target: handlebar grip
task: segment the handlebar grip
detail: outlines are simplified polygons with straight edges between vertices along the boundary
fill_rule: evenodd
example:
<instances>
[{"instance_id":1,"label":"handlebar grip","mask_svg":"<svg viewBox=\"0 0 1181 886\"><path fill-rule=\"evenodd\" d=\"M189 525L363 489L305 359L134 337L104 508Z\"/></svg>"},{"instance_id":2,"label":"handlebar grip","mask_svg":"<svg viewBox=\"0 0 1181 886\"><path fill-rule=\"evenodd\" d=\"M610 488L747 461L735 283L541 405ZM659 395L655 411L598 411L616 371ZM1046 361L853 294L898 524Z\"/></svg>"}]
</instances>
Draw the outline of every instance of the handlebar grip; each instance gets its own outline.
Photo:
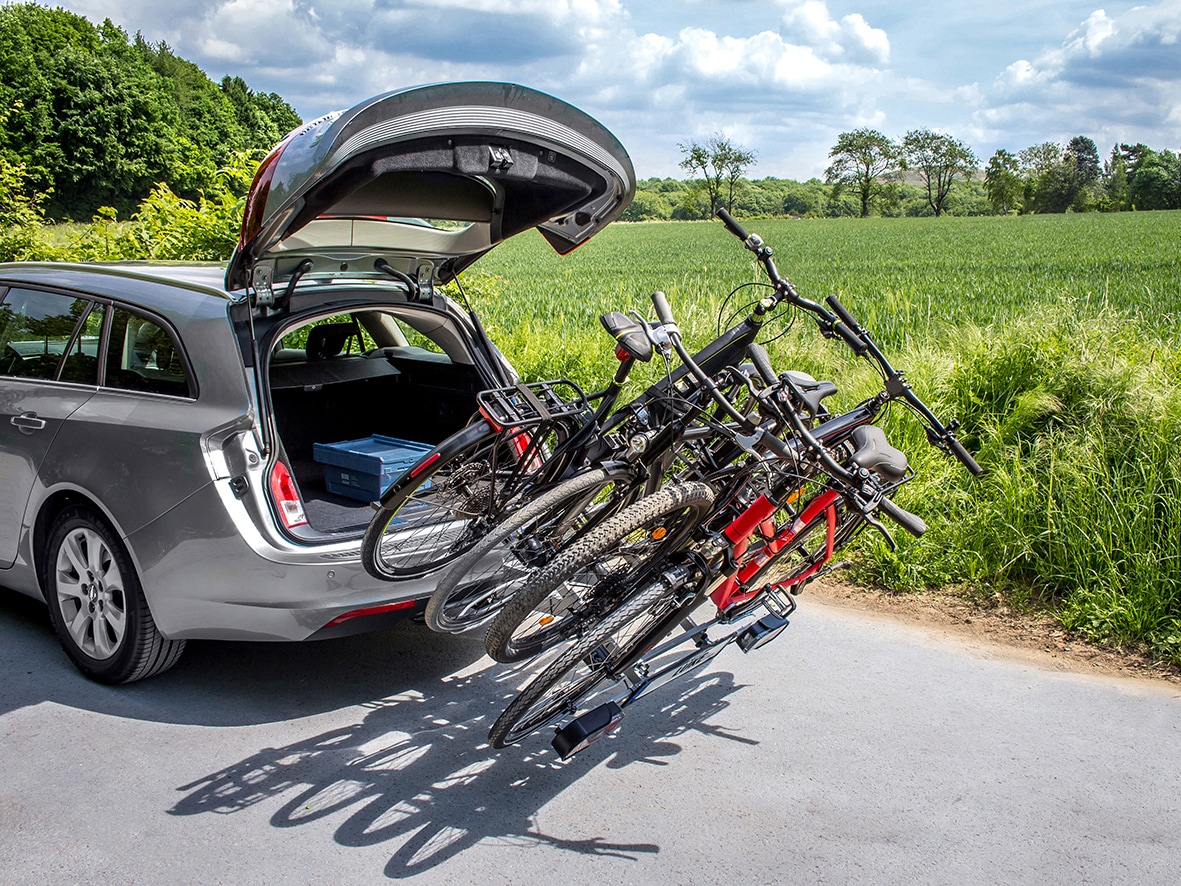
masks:
<instances>
[{"instance_id":1,"label":"handlebar grip","mask_svg":"<svg viewBox=\"0 0 1181 886\"><path fill-rule=\"evenodd\" d=\"M826 302L834 313L852 330L858 329L859 325L849 312L837 298L835 295L830 295L826 298Z\"/></svg>"},{"instance_id":2,"label":"handlebar grip","mask_svg":"<svg viewBox=\"0 0 1181 886\"><path fill-rule=\"evenodd\" d=\"M868 346L862 337L854 331L854 329L842 320L833 327L834 331L840 335L846 343L858 356L862 356L868 350Z\"/></svg>"},{"instance_id":3,"label":"handlebar grip","mask_svg":"<svg viewBox=\"0 0 1181 886\"><path fill-rule=\"evenodd\" d=\"M926 531L926 524L919 516L904 509L888 498L883 497L878 505L878 509L909 533L915 537L921 537Z\"/></svg>"},{"instance_id":4,"label":"handlebar grip","mask_svg":"<svg viewBox=\"0 0 1181 886\"><path fill-rule=\"evenodd\" d=\"M758 431L758 444L764 446L779 458L787 460L792 460L796 457L788 445L777 436L765 429L760 428Z\"/></svg>"},{"instance_id":5,"label":"handlebar grip","mask_svg":"<svg viewBox=\"0 0 1181 886\"><path fill-rule=\"evenodd\" d=\"M747 347L747 353L759 374L768 385L774 385L779 382L764 346L752 341Z\"/></svg>"},{"instance_id":6,"label":"handlebar grip","mask_svg":"<svg viewBox=\"0 0 1181 886\"><path fill-rule=\"evenodd\" d=\"M952 453L968 470L974 476L979 476L983 473L983 469L975 460L963 445L955 438L949 436L947 443Z\"/></svg>"},{"instance_id":7,"label":"handlebar grip","mask_svg":"<svg viewBox=\"0 0 1181 886\"><path fill-rule=\"evenodd\" d=\"M674 320L666 295L660 290L653 292L651 298L658 316L662 323L670 326L675 324Z\"/></svg>"},{"instance_id":8,"label":"handlebar grip","mask_svg":"<svg viewBox=\"0 0 1181 886\"><path fill-rule=\"evenodd\" d=\"M744 242L748 240L750 236L748 232L732 217L728 211L723 208L719 207L716 212L716 216L723 222L727 229L737 237Z\"/></svg>"}]
</instances>

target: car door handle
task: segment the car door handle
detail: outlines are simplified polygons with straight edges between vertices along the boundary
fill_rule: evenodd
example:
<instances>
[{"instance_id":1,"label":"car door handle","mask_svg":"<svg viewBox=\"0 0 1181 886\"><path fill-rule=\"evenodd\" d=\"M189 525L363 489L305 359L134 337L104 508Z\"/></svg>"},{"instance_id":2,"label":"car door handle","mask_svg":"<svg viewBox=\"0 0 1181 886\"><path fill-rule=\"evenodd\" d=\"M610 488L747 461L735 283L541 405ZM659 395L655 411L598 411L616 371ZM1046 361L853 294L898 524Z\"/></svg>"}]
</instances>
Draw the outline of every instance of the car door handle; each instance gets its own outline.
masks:
<instances>
[{"instance_id":1,"label":"car door handle","mask_svg":"<svg viewBox=\"0 0 1181 886\"><path fill-rule=\"evenodd\" d=\"M44 429L46 425L46 420L39 418L34 412L28 412L11 418L10 423L18 428L24 433L31 433L32 431Z\"/></svg>"}]
</instances>

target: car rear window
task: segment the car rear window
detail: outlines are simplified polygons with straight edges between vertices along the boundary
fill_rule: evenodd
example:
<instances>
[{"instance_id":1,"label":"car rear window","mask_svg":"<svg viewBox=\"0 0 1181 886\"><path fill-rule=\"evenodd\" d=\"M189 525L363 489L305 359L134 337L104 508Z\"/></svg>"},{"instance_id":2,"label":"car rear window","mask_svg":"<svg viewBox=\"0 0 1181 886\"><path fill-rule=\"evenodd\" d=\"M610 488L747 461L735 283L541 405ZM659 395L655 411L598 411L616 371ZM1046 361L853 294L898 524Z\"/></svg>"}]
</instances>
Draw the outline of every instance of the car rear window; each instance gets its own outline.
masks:
<instances>
[{"instance_id":1,"label":"car rear window","mask_svg":"<svg viewBox=\"0 0 1181 886\"><path fill-rule=\"evenodd\" d=\"M113 312L107 356L105 386L117 389L189 397L193 396L194 387L179 348L169 331L154 321L117 307Z\"/></svg>"}]
</instances>

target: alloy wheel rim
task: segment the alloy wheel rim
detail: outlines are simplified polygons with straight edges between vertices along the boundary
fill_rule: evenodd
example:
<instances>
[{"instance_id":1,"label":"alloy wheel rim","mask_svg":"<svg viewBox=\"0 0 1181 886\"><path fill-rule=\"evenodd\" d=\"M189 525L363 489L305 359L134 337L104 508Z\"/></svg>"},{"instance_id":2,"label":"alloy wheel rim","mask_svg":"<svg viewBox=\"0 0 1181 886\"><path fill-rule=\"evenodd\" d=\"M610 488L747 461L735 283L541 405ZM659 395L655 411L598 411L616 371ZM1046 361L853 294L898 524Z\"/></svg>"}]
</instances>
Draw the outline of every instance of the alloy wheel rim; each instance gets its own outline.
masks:
<instances>
[{"instance_id":1,"label":"alloy wheel rim","mask_svg":"<svg viewBox=\"0 0 1181 886\"><path fill-rule=\"evenodd\" d=\"M78 528L67 534L59 549L56 566L56 592L59 610L69 635L80 650L95 660L110 659L121 647L127 628L126 599L123 580L110 548L100 535L90 528Z\"/></svg>"}]
</instances>

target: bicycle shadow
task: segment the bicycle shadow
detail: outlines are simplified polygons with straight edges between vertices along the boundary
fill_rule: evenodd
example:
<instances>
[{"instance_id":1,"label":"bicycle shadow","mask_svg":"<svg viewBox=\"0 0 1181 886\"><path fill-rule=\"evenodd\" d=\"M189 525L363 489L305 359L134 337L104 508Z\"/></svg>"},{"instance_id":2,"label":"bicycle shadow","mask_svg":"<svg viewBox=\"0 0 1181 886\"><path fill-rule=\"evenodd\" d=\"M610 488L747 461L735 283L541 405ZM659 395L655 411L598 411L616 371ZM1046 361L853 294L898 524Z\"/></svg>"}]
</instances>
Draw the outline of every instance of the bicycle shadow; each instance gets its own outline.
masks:
<instances>
[{"instance_id":1,"label":"bicycle shadow","mask_svg":"<svg viewBox=\"0 0 1181 886\"><path fill-rule=\"evenodd\" d=\"M675 738L693 732L754 745L758 743L706 722L728 706L728 696L742 687L729 672L715 672L687 682L680 693L674 685L645 700L646 710L629 713L620 730L565 764L548 747L548 733L536 733L513 747L494 752L483 740L487 729L511 696L505 685L520 676L512 671L498 673L487 663L481 669L447 678L431 697L414 690L373 702L360 722L276 748L265 748L246 759L177 788L186 794L168 811L170 815L235 814L269 802L283 801L269 819L274 828L297 827L336 815L344 817L333 833L337 845L355 848L398 842L383 873L397 880L432 869L485 839L513 845L544 845L577 853L631 859L661 851L654 843L620 843L597 837L573 839L541 831L536 813L599 764L616 770L633 765L663 765L682 750Z\"/></svg>"}]
</instances>

